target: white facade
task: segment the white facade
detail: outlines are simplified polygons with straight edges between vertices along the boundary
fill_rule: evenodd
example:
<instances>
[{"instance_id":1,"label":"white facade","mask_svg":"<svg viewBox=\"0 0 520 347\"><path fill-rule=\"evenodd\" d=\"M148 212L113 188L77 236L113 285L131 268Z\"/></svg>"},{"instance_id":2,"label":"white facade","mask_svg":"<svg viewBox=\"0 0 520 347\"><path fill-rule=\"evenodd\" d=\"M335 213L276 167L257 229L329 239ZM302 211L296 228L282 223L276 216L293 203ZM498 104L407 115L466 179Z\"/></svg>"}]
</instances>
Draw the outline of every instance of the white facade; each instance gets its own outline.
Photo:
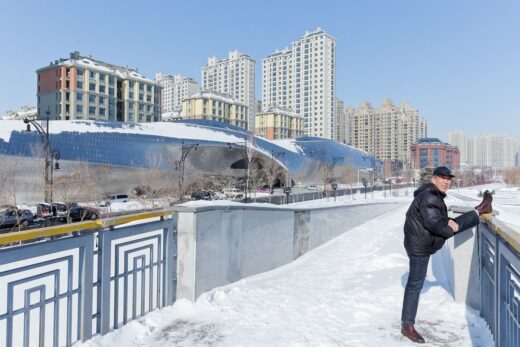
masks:
<instances>
[{"instance_id":1,"label":"white facade","mask_svg":"<svg viewBox=\"0 0 520 347\"><path fill-rule=\"evenodd\" d=\"M479 135L472 138L466 137L462 131L449 132L449 140L452 145L456 145L459 149L461 153L461 164L464 157L465 163L471 166L484 167L491 167L495 169L503 169L515 167L515 158L518 152L518 141L504 135Z\"/></svg>"},{"instance_id":2,"label":"white facade","mask_svg":"<svg viewBox=\"0 0 520 347\"><path fill-rule=\"evenodd\" d=\"M201 67L201 85L204 90L216 92L229 95L237 101L246 104L250 112L248 122L249 126L249 130L254 131L254 118L256 106L255 85L255 74L256 62L248 55L237 50L229 52L227 59L221 61L215 57L208 57L208 65Z\"/></svg>"},{"instance_id":3,"label":"white facade","mask_svg":"<svg viewBox=\"0 0 520 347\"><path fill-rule=\"evenodd\" d=\"M199 84L191 78L178 74L172 76L161 73L156 73L155 81L163 87L162 94L162 112L165 113L180 112L182 107L182 101L199 92L200 88Z\"/></svg>"},{"instance_id":4,"label":"white facade","mask_svg":"<svg viewBox=\"0 0 520 347\"><path fill-rule=\"evenodd\" d=\"M335 60L336 54L336 40L320 28L313 32L307 32L300 40L293 42L291 47L274 53L262 60L262 87L263 109L267 109L271 107L280 107L292 110L305 119L305 135L334 139L337 137L335 94L336 80Z\"/></svg>"}]
</instances>

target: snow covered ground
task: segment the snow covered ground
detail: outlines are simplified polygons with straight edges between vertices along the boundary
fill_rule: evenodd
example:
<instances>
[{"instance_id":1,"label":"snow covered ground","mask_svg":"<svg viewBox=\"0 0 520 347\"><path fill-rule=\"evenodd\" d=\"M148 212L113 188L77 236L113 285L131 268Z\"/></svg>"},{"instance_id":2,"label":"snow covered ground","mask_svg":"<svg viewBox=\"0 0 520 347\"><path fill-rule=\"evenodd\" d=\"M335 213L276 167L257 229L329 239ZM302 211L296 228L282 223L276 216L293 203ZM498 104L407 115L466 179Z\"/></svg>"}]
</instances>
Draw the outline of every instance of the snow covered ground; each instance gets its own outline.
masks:
<instances>
[{"instance_id":1,"label":"snow covered ground","mask_svg":"<svg viewBox=\"0 0 520 347\"><path fill-rule=\"evenodd\" d=\"M174 306L155 311L103 337L99 336L79 346L209 346L415 346L400 335L400 318L402 298L408 270L408 260L402 245L404 216L412 195L403 190L395 197L384 197L382 193L376 193L374 198L364 199L363 195L316 201L293 204L304 207L370 202L391 199L404 202L400 208L370 221L313 250L290 264L205 293L194 303L183 300L176 302ZM430 346L493 346L492 336L477 312L462 304L455 303L443 278L435 278L430 268L422 293L416 325ZM454 189L446 204L467 204L474 207L479 201L478 192L485 189L495 190L495 207L500 213L500 218L515 226L520 225L520 190L497 185L467 189ZM233 202L214 202L220 204Z\"/></svg>"}]
</instances>

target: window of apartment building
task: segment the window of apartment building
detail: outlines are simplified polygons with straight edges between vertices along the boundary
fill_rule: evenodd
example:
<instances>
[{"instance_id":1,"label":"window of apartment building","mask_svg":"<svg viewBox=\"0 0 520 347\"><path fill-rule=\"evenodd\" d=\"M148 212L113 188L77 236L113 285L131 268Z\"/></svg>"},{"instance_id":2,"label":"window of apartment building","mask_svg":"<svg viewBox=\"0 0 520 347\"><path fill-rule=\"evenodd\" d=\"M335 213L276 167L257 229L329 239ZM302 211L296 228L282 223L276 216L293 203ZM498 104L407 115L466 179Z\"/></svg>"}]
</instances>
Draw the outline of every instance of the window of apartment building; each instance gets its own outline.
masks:
<instances>
[{"instance_id":1,"label":"window of apartment building","mask_svg":"<svg viewBox=\"0 0 520 347\"><path fill-rule=\"evenodd\" d=\"M96 96L90 94L88 95L89 99L89 103L95 103L96 101Z\"/></svg>"},{"instance_id":2,"label":"window of apartment building","mask_svg":"<svg viewBox=\"0 0 520 347\"><path fill-rule=\"evenodd\" d=\"M89 83L89 91L94 91L96 90L96 86L95 83Z\"/></svg>"},{"instance_id":3,"label":"window of apartment building","mask_svg":"<svg viewBox=\"0 0 520 347\"><path fill-rule=\"evenodd\" d=\"M83 94L81 93L77 93L76 96L76 100L78 101L82 101L83 99Z\"/></svg>"},{"instance_id":4,"label":"window of apartment building","mask_svg":"<svg viewBox=\"0 0 520 347\"><path fill-rule=\"evenodd\" d=\"M89 73L89 77L91 78L95 78L96 73L94 71L90 71Z\"/></svg>"},{"instance_id":5,"label":"window of apartment building","mask_svg":"<svg viewBox=\"0 0 520 347\"><path fill-rule=\"evenodd\" d=\"M114 88L110 87L109 88L108 94L111 96L114 96Z\"/></svg>"},{"instance_id":6,"label":"window of apartment building","mask_svg":"<svg viewBox=\"0 0 520 347\"><path fill-rule=\"evenodd\" d=\"M99 88L99 93L105 93L106 91L106 87L102 85L100 85Z\"/></svg>"},{"instance_id":7,"label":"window of apartment building","mask_svg":"<svg viewBox=\"0 0 520 347\"><path fill-rule=\"evenodd\" d=\"M139 83L139 89L140 91L144 91L144 84L143 83Z\"/></svg>"},{"instance_id":8,"label":"window of apartment building","mask_svg":"<svg viewBox=\"0 0 520 347\"><path fill-rule=\"evenodd\" d=\"M132 110L134 109L134 104L135 103L131 102L129 104L129 109Z\"/></svg>"},{"instance_id":9,"label":"window of apartment building","mask_svg":"<svg viewBox=\"0 0 520 347\"><path fill-rule=\"evenodd\" d=\"M83 89L83 82L81 81L77 81L76 84L77 89Z\"/></svg>"},{"instance_id":10,"label":"window of apartment building","mask_svg":"<svg viewBox=\"0 0 520 347\"><path fill-rule=\"evenodd\" d=\"M90 106L89 109L89 115L95 115L96 113L96 107Z\"/></svg>"},{"instance_id":11,"label":"window of apartment building","mask_svg":"<svg viewBox=\"0 0 520 347\"><path fill-rule=\"evenodd\" d=\"M109 84L112 85L114 84L114 77L113 76L109 76Z\"/></svg>"},{"instance_id":12,"label":"window of apartment building","mask_svg":"<svg viewBox=\"0 0 520 347\"><path fill-rule=\"evenodd\" d=\"M79 113L83 113L83 106L81 105L76 105L76 112Z\"/></svg>"},{"instance_id":13,"label":"window of apartment building","mask_svg":"<svg viewBox=\"0 0 520 347\"><path fill-rule=\"evenodd\" d=\"M106 75L102 73L99 73L99 78L100 82L104 82L103 83L105 82Z\"/></svg>"},{"instance_id":14,"label":"window of apartment building","mask_svg":"<svg viewBox=\"0 0 520 347\"><path fill-rule=\"evenodd\" d=\"M99 98L99 102L100 104L104 104L105 102L105 97L100 96Z\"/></svg>"},{"instance_id":15,"label":"window of apartment building","mask_svg":"<svg viewBox=\"0 0 520 347\"><path fill-rule=\"evenodd\" d=\"M106 113L106 109L104 108L99 108L99 115L104 117Z\"/></svg>"},{"instance_id":16,"label":"window of apartment building","mask_svg":"<svg viewBox=\"0 0 520 347\"><path fill-rule=\"evenodd\" d=\"M129 88L134 88L135 84L135 82L133 81L129 81Z\"/></svg>"}]
</instances>

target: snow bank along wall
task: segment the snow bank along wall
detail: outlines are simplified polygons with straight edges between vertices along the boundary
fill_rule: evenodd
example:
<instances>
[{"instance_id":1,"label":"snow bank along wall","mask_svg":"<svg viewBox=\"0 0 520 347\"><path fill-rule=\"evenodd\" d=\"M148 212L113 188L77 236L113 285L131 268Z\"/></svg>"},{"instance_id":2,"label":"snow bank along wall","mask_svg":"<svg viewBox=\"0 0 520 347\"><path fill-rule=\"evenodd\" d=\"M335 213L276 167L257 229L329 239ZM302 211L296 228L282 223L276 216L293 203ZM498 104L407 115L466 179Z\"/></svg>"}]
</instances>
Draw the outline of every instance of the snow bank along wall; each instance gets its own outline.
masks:
<instances>
[{"instance_id":1,"label":"snow bank along wall","mask_svg":"<svg viewBox=\"0 0 520 347\"><path fill-rule=\"evenodd\" d=\"M178 212L177 287L177 298L195 300L200 294L213 288L237 281L245 277L267 271L291 262L308 251L369 220L395 208L399 203L374 204L316 208L310 209L287 209L252 206L210 206L189 208L185 207L176 208Z\"/></svg>"}]
</instances>

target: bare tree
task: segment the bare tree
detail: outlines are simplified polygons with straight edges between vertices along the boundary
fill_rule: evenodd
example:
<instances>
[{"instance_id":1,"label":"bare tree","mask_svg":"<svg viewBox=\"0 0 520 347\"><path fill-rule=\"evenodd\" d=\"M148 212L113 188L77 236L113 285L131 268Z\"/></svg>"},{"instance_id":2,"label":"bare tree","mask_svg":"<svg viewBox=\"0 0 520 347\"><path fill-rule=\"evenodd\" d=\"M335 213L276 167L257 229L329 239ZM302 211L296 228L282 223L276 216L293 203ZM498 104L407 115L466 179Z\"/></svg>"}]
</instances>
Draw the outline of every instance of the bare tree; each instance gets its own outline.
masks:
<instances>
[{"instance_id":1,"label":"bare tree","mask_svg":"<svg viewBox=\"0 0 520 347\"><path fill-rule=\"evenodd\" d=\"M250 172L250 182L253 193L253 201L256 202L256 191L260 188L268 183L266 172L266 168L263 163L258 160L256 160L249 164L251 169Z\"/></svg>"},{"instance_id":2,"label":"bare tree","mask_svg":"<svg viewBox=\"0 0 520 347\"><path fill-rule=\"evenodd\" d=\"M0 206L6 207L9 206L14 206L14 210L18 210L16 206L18 202L17 189L16 174L20 164L19 160L16 158L9 158L9 160L5 160L3 164L0 167ZM20 222L19 214L15 212L16 222L11 231L20 230L22 226Z\"/></svg>"},{"instance_id":3,"label":"bare tree","mask_svg":"<svg viewBox=\"0 0 520 347\"><path fill-rule=\"evenodd\" d=\"M56 196L63 202L70 206L70 204L80 201L84 202L95 201L97 197L96 188L97 186L95 173L87 163L81 163L73 169L70 173L59 176L54 180L53 187ZM86 209L81 217L81 221L86 217ZM69 223L70 221L70 215L67 216Z\"/></svg>"},{"instance_id":4,"label":"bare tree","mask_svg":"<svg viewBox=\"0 0 520 347\"><path fill-rule=\"evenodd\" d=\"M357 170L352 166L351 162L348 162L347 165L338 166L336 169L338 173L340 180L340 182L349 186L350 186L350 195L352 198L352 192L353 190L352 185L357 182Z\"/></svg>"},{"instance_id":5,"label":"bare tree","mask_svg":"<svg viewBox=\"0 0 520 347\"><path fill-rule=\"evenodd\" d=\"M266 182L269 187L269 204L271 201L273 191L273 187L276 181L282 181L285 172L283 168L280 163L276 159L274 153L272 152L270 157L264 165L264 171L266 178Z\"/></svg>"},{"instance_id":6,"label":"bare tree","mask_svg":"<svg viewBox=\"0 0 520 347\"><path fill-rule=\"evenodd\" d=\"M167 186L168 184L167 175L162 169L165 159L163 153L164 152L150 151L146 153L145 159L147 164L147 168L138 171L139 189L138 198L142 200L146 206L147 199L151 199L152 204L152 208L155 208L155 199L163 195L168 190Z\"/></svg>"}]
</instances>

